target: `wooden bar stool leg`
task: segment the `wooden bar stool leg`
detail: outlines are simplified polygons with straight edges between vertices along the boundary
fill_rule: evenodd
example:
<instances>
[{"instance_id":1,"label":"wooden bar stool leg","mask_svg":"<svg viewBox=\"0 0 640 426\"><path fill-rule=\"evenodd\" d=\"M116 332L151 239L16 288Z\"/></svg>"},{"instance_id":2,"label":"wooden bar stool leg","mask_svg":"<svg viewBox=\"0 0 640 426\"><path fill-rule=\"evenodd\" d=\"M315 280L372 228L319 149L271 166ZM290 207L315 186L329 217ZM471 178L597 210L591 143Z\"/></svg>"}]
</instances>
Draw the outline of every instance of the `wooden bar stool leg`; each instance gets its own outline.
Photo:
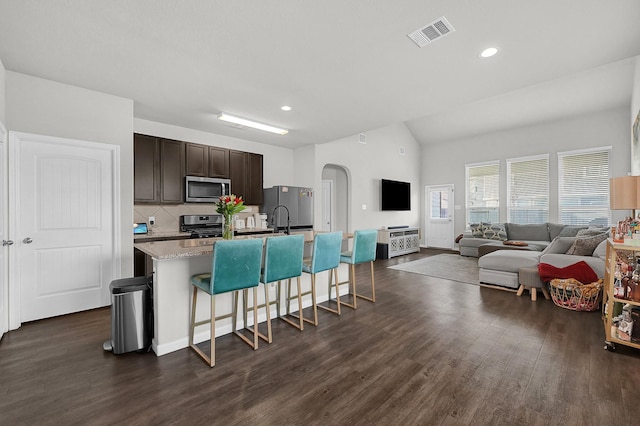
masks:
<instances>
[{"instance_id":1,"label":"wooden bar stool leg","mask_svg":"<svg viewBox=\"0 0 640 426\"><path fill-rule=\"evenodd\" d=\"M191 313L191 320L189 340L189 344L192 348L194 345L194 339L195 323L196 313L197 295L197 291L198 291L197 287L193 286L192 308Z\"/></svg>"},{"instance_id":2,"label":"wooden bar stool leg","mask_svg":"<svg viewBox=\"0 0 640 426\"><path fill-rule=\"evenodd\" d=\"M256 285L253 289L253 342L253 346L254 350L258 350L258 336L259 338L258 331L258 300L257 302L258 296L257 287Z\"/></svg>"},{"instance_id":3,"label":"wooden bar stool leg","mask_svg":"<svg viewBox=\"0 0 640 426\"><path fill-rule=\"evenodd\" d=\"M375 283L374 270L374 266L373 262L370 262L371 280L372 297L371 301L375 303Z\"/></svg>"},{"instance_id":4,"label":"wooden bar stool leg","mask_svg":"<svg viewBox=\"0 0 640 426\"><path fill-rule=\"evenodd\" d=\"M269 344L272 343L272 331L270 311L269 294L269 284L264 284L265 292L265 305L267 320L267 341ZM254 327L258 328L257 327L257 324L255 318L254 320Z\"/></svg>"},{"instance_id":5,"label":"wooden bar stool leg","mask_svg":"<svg viewBox=\"0 0 640 426\"><path fill-rule=\"evenodd\" d=\"M353 307L353 309L357 309L357 296L356 283L355 264L351 264L349 270L350 279L351 283L353 302L352 301Z\"/></svg>"},{"instance_id":6,"label":"wooden bar stool leg","mask_svg":"<svg viewBox=\"0 0 640 426\"><path fill-rule=\"evenodd\" d=\"M316 301L316 285L315 274L312 274L312 290L311 288L312 296L312 303L313 307L314 323L313 321L314 326L317 326L318 324L317 306ZM302 316L302 308L300 305L300 316Z\"/></svg>"},{"instance_id":7,"label":"wooden bar stool leg","mask_svg":"<svg viewBox=\"0 0 640 426\"><path fill-rule=\"evenodd\" d=\"M329 272L329 278L330 282L333 274L335 281L336 296L337 306L337 314L341 316L341 303L340 299L339 288L338 273L337 268L336 268Z\"/></svg>"},{"instance_id":8,"label":"wooden bar stool leg","mask_svg":"<svg viewBox=\"0 0 640 426\"><path fill-rule=\"evenodd\" d=\"M535 287L531 287L530 290L531 295L531 299L532 301L536 301L537 299L537 289Z\"/></svg>"},{"instance_id":9,"label":"wooden bar stool leg","mask_svg":"<svg viewBox=\"0 0 640 426\"><path fill-rule=\"evenodd\" d=\"M211 313L210 336L211 340L210 347L210 367L215 366L215 296L211 296Z\"/></svg>"},{"instance_id":10,"label":"wooden bar stool leg","mask_svg":"<svg viewBox=\"0 0 640 426\"><path fill-rule=\"evenodd\" d=\"M297 292L298 296L299 312L300 313L299 318L299 329L302 331L304 327L304 320L302 314L302 308L303 310L302 301L301 280L301 276L297 276ZM291 283L289 279L289 281L289 286Z\"/></svg>"}]
</instances>

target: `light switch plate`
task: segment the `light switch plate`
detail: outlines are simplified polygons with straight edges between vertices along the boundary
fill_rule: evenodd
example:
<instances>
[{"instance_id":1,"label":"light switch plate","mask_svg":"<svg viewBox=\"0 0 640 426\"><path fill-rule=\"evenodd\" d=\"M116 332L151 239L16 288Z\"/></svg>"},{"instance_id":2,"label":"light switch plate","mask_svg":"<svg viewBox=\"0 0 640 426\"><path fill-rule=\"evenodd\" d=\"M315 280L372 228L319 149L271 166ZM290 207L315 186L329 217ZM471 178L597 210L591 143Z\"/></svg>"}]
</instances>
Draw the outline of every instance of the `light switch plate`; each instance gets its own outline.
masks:
<instances>
[{"instance_id":1,"label":"light switch plate","mask_svg":"<svg viewBox=\"0 0 640 426\"><path fill-rule=\"evenodd\" d=\"M149 224L150 225L152 226L155 225L155 218L154 216L151 216L148 218Z\"/></svg>"}]
</instances>

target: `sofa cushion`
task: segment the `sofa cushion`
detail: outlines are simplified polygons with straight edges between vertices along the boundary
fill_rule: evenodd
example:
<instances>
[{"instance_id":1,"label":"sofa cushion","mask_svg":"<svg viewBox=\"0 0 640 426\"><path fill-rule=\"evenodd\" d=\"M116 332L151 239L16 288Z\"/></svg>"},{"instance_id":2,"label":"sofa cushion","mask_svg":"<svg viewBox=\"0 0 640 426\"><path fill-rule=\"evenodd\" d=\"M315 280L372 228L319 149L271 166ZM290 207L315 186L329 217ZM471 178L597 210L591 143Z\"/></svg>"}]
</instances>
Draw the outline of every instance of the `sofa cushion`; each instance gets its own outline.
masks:
<instances>
[{"instance_id":1,"label":"sofa cushion","mask_svg":"<svg viewBox=\"0 0 640 426\"><path fill-rule=\"evenodd\" d=\"M548 227L546 223L542 224L521 224L507 223L507 235L509 240L526 241L536 240L541 241L550 241L549 236Z\"/></svg>"},{"instance_id":2,"label":"sofa cushion","mask_svg":"<svg viewBox=\"0 0 640 426\"><path fill-rule=\"evenodd\" d=\"M547 223L548 227L549 237L551 241L559 235L566 226L565 224Z\"/></svg>"},{"instance_id":3,"label":"sofa cushion","mask_svg":"<svg viewBox=\"0 0 640 426\"><path fill-rule=\"evenodd\" d=\"M566 225L558 235L558 236L565 237L575 237L579 231L587 228L587 226L582 226Z\"/></svg>"},{"instance_id":4,"label":"sofa cushion","mask_svg":"<svg viewBox=\"0 0 640 426\"><path fill-rule=\"evenodd\" d=\"M607 234L603 233L595 235L586 237L576 237L575 241L567 251L566 254L570 255L587 256L592 256L594 251L598 245L607 239Z\"/></svg>"},{"instance_id":5,"label":"sofa cushion","mask_svg":"<svg viewBox=\"0 0 640 426\"><path fill-rule=\"evenodd\" d=\"M551 253L566 253L573 244L576 238L574 237L563 237L559 236L554 238L552 242L545 248L543 252L544 254Z\"/></svg>"},{"instance_id":6,"label":"sofa cushion","mask_svg":"<svg viewBox=\"0 0 640 426\"><path fill-rule=\"evenodd\" d=\"M545 263L540 263L538 266L538 270L540 278L543 282L548 282L553 279L560 278L560 279L573 278L584 284L592 283L598 280L598 277L595 271L584 261L579 261L575 263L564 267L558 267Z\"/></svg>"},{"instance_id":7,"label":"sofa cushion","mask_svg":"<svg viewBox=\"0 0 640 426\"><path fill-rule=\"evenodd\" d=\"M541 252L536 251L518 250L500 250L486 254L478 259L478 267L486 269L517 273L520 268L536 268L538 263Z\"/></svg>"},{"instance_id":8,"label":"sofa cushion","mask_svg":"<svg viewBox=\"0 0 640 426\"><path fill-rule=\"evenodd\" d=\"M597 257L591 256L578 256L570 255L549 253L551 254L543 254L540 258L540 263L546 263L558 267L565 267L580 261L584 261L595 271L599 278L604 277L605 261Z\"/></svg>"},{"instance_id":9,"label":"sofa cushion","mask_svg":"<svg viewBox=\"0 0 640 426\"><path fill-rule=\"evenodd\" d=\"M503 241L507 240L507 236L505 224L501 223L497 223L493 224L489 223L483 223L482 230L483 233L482 238L493 240Z\"/></svg>"},{"instance_id":10,"label":"sofa cushion","mask_svg":"<svg viewBox=\"0 0 640 426\"><path fill-rule=\"evenodd\" d=\"M604 261L606 258L606 250L607 240L605 239L597 246L592 255L594 257L600 258Z\"/></svg>"}]
</instances>

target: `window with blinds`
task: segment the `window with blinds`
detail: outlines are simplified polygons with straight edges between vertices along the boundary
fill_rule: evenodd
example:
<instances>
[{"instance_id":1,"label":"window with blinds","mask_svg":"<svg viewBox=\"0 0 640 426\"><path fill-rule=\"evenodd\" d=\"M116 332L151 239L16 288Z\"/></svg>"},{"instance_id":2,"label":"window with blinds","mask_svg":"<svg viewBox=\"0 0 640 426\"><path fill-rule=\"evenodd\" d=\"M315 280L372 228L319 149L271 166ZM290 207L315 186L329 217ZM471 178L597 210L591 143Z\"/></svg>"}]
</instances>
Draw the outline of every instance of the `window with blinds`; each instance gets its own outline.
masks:
<instances>
[{"instance_id":1,"label":"window with blinds","mask_svg":"<svg viewBox=\"0 0 640 426\"><path fill-rule=\"evenodd\" d=\"M507 217L508 222L520 224L538 224L547 222L549 214L549 156L545 155L526 157L507 160Z\"/></svg>"},{"instance_id":2,"label":"window with blinds","mask_svg":"<svg viewBox=\"0 0 640 426\"><path fill-rule=\"evenodd\" d=\"M473 164L465 165L466 173L466 207L467 223L478 223L482 222L495 223L499 222L499 161L494 162Z\"/></svg>"},{"instance_id":3,"label":"window with blinds","mask_svg":"<svg viewBox=\"0 0 640 426\"><path fill-rule=\"evenodd\" d=\"M603 147L590 150L583 150L558 153L558 173L559 219L560 223L570 225L585 225L606 226L610 223L609 194L609 167L611 147Z\"/></svg>"}]
</instances>

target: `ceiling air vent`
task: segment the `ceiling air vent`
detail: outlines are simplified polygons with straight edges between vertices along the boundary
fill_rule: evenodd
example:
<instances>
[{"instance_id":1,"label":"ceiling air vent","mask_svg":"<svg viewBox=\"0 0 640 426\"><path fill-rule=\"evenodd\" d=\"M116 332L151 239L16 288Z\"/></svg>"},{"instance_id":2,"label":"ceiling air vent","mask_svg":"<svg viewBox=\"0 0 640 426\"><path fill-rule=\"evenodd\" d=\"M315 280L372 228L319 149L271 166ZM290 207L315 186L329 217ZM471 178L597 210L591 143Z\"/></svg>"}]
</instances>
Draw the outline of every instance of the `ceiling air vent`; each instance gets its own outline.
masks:
<instances>
[{"instance_id":1,"label":"ceiling air vent","mask_svg":"<svg viewBox=\"0 0 640 426\"><path fill-rule=\"evenodd\" d=\"M407 36L420 47L423 47L455 31L455 30L445 17L441 17L435 21L409 34Z\"/></svg>"}]
</instances>

